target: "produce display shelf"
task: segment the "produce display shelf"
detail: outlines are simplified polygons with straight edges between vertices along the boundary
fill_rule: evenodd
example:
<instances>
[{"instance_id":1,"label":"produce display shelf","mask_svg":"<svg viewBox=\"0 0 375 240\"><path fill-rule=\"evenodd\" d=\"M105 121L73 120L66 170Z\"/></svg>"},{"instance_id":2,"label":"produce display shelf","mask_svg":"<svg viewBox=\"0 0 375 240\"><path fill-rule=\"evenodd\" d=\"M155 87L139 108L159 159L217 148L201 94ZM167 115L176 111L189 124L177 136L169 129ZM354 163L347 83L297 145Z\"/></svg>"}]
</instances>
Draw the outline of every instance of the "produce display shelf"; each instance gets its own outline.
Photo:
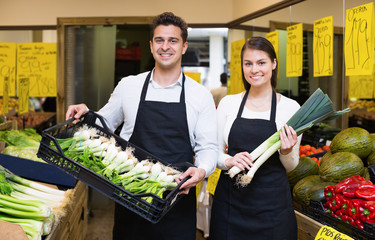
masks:
<instances>
[{"instance_id":1,"label":"produce display shelf","mask_svg":"<svg viewBox=\"0 0 375 240\"><path fill-rule=\"evenodd\" d=\"M178 184L178 186L166 193L163 199L152 193L133 194L96 173L88 168L66 156L61 149L56 138L62 139L72 137L76 130L85 124L90 127L95 127L100 135L108 137L114 137L118 145L125 149L129 147L134 149L133 153L136 158L140 160L146 159L160 162L166 165L170 165L131 143L121 138L109 130L103 118L99 115L91 111L82 116L78 123L73 123L74 118L47 129L43 131L42 138L37 156L41 158L47 162L55 165L74 177L81 181L145 219L153 223L159 222L164 215L184 196L179 194L179 187L189 178L186 178ZM173 164L173 166L179 170L184 171L193 165L189 163ZM144 200L144 196L152 198L152 204Z\"/></svg>"},{"instance_id":2,"label":"produce display shelf","mask_svg":"<svg viewBox=\"0 0 375 240\"><path fill-rule=\"evenodd\" d=\"M293 206L295 210L307 216L324 225L328 225L341 232L357 240L375 240L375 224L364 223L364 229L360 229L348 223L338 219L327 213L324 210L323 204L325 203L325 200L319 201L315 201L311 200L309 205L303 204L293 200Z\"/></svg>"}]
</instances>

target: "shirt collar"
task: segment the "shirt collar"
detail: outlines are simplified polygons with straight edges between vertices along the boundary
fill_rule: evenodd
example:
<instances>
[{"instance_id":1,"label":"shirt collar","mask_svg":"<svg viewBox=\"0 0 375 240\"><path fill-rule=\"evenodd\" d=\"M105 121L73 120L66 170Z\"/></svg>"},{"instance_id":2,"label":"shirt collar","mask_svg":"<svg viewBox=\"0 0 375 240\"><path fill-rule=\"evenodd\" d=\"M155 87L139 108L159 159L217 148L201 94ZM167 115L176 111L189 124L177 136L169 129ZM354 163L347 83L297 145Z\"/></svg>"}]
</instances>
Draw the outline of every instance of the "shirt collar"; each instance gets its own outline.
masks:
<instances>
[{"instance_id":1,"label":"shirt collar","mask_svg":"<svg viewBox=\"0 0 375 240\"><path fill-rule=\"evenodd\" d=\"M153 80L154 70L153 68L150 78L149 82L150 80L150 83L154 86L152 87L157 87L161 88L161 86ZM175 86L177 85L182 86L182 72L181 72L177 81L177 82L166 87L166 88Z\"/></svg>"}]
</instances>

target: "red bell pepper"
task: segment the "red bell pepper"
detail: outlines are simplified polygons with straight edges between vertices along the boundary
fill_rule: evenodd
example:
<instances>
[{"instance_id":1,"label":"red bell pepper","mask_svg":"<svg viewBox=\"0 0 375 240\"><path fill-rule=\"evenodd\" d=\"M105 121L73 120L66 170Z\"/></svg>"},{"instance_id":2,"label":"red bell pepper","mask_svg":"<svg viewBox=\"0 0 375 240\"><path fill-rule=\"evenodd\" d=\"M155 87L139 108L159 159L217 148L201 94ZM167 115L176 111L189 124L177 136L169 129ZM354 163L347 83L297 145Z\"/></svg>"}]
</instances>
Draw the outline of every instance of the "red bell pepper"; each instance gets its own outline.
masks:
<instances>
[{"instance_id":1,"label":"red bell pepper","mask_svg":"<svg viewBox=\"0 0 375 240\"><path fill-rule=\"evenodd\" d=\"M358 181L356 182L354 181L350 183L343 189L342 193L344 196L353 198L356 197L356 192L359 186L365 185L372 184L370 181L364 180L366 181Z\"/></svg>"},{"instance_id":2,"label":"red bell pepper","mask_svg":"<svg viewBox=\"0 0 375 240\"><path fill-rule=\"evenodd\" d=\"M335 186L333 186L329 185L325 187L324 190L324 196L325 196L327 201L328 201L334 197L335 195Z\"/></svg>"},{"instance_id":3,"label":"red bell pepper","mask_svg":"<svg viewBox=\"0 0 375 240\"><path fill-rule=\"evenodd\" d=\"M358 186L357 190L356 188L355 194L356 196L370 201L374 201L375 199L375 185L371 184L366 184Z\"/></svg>"},{"instance_id":4,"label":"red bell pepper","mask_svg":"<svg viewBox=\"0 0 375 240\"><path fill-rule=\"evenodd\" d=\"M341 181L335 185L335 193L342 193L343 190L350 184L354 182L366 181L365 180L365 179L359 175L354 175L352 176L347 178Z\"/></svg>"}]
</instances>

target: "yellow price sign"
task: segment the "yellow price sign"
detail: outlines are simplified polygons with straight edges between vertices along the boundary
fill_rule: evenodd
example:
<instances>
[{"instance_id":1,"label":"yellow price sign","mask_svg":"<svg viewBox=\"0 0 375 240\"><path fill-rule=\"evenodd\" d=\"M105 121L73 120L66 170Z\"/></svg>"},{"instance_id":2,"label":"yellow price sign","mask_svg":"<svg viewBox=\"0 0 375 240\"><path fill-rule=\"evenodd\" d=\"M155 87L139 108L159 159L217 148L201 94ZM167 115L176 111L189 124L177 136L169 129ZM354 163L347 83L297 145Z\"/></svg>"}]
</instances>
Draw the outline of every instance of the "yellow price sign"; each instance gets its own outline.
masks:
<instances>
[{"instance_id":1,"label":"yellow price sign","mask_svg":"<svg viewBox=\"0 0 375 240\"><path fill-rule=\"evenodd\" d=\"M245 43L245 39L235 41L231 43L231 52L230 73L230 78L228 82L228 94L235 94L244 91L243 82L242 83L241 56L241 52L242 48Z\"/></svg>"},{"instance_id":2,"label":"yellow price sign","mask_svg":"<svg viewBox=\"0 0 375 240\"><path fill-rule=\"evenodd\" d=\"M303 58L303 27L302 22L298 24L287 27L287 50L286 48L287 60L286 66L287 70L286 75L288 77L295 77L302 76Z\"/></svg>"},{"instance_id":3,"label":"yellow price sign","mask_svg":"<svg viewBox=\"0 0 375 240\"><path fill-rule=\"evenodd\" d=\"M8 81L8 94L12 96L16 96L16 70L15 72L16 66L16 43L0 43L0 96L4 95L4 81L6 77Z\"/></svg>"},{"instance_id":4,"label":"yellow price sign","mask_svg":"<svg viewBox=\"0 0 375 240\"><path fill-rule=\"evenodd\" d=\"M8 102L9 96L9 77L4 77L3 84L3 115L4 115L8 114L9 108Z\"/></svg>"},{"instance_id":5,"label":"yellow price sign","mask_svg":"<svg viewBox=\"0 0 375 240\"><path fill-rule=\"evenodd\" d=\"M214 195L216 188L218 182L220 177L221 171L220 169L216 168L214 172L208 177L206 190L213 195Z\"/></svg>"},{"instance_id":6,"label":"yellow price sign","mask_svg":"<svg viewBox=\"0 0 375 240\"><path fill-rule=\"evenodd\" d=\"M373 2L350 9L346 10L345 33L345 43L344 47L345 53L345 62L346 74L347 76L362 75L371 75L373 71L374 55L375 29L374 16L374 6Z\"/></svg>"},{"instance_id":7,"label":"yellow price sign","mask_svg":"<svg viewBox=\"0 0 375 240\"><path fill-rule=\"evenodd\" d=\"M314 77L329 76L333 75L333 17L331 16L325 18L314 21L314 30L313 45L313 49Z\"/></svg>"},{"instance_id":8,"label":"yellow price sign","mask_svg":"<svg viewBox=\"0 0 375 240\"><path fill-rule=\"evenodd\" d=\"M324 226L322 226L315 238L315 240L339 240L337 239L344 240L354 240L354 239L338 231L333 228L326 225Z\"/></svg>"},{"instance_id":9,"label":"yellow price sign","mask_svg":"<svg viewBox=\"0 0 375 240\"><path fill-rule=\"evenodd\" d=\"M56 72L56 43L23 43L21 44L17 44L17 77L18 81L25 78L29 79L30 85L30 96L37 97L53 97L57 95Z\"/></svg>"},{"instance_id":10,"label":"yellow price sign","mask_svg":"<svg viewBox=\"0 0 375 240\"><path fill-rule=\"evenodd\" d=\"M19 88L18 92L19 96L18 95L19 103L19 114L23 114L28 112L29 110L29 90L30 82L28 78L22 78L20 79L18 84Z\"/></svg>"},{"instance_id":11,"label":"yellow price sign","mask_svg":"<svg viewBox=\"0 0 375 240\"><path fill-rule=\"evenodd\" d=\"M276 55L276 56L279 61L279 33L276 29L276 31L270 32L266 34L266 39L271 42L274 48Z\"/></svg>"}]
</instances>

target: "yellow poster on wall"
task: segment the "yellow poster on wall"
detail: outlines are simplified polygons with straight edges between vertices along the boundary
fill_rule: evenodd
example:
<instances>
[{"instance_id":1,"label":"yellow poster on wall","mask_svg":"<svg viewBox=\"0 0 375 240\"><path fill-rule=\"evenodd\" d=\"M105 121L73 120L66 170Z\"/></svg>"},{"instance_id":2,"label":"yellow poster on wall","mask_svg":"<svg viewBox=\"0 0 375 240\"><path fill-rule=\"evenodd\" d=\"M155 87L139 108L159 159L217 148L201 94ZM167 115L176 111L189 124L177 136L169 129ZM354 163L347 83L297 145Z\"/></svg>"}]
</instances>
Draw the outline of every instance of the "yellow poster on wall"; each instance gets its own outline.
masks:
<instances>
[{"instance_id":1,"label":"yellow poster on wall","mask_svg":"<svg viewBox=\"0 0 375 240\"><path fill-rule=\"evenodd\" d=\"M191 78L199 83L201 83L201 73L195 72L184 72L185 75Z\"/></svg>"},{"instance_id":2,"label":"yellow poster on wall","mask_svg":"<svg viewBox=\"0 0 375 240\"><path fill-rule=\"evenodd\" d=\"M314 63L313 67L314 77L329 76L333 75L333 33L333 16L328 17L324 18L314 21L314 26L313 49L313 63Z\"/></svg>"},{"instance_id":3,"label":"yellow poster on wall","mask_svg":"<svg viewBox=\"0 0 375 240\"><path fill-rule=\"evenodd\" d=\"M36 97L52 97L56 96L57 92L56 87L56 43L23 43L21 44L17 44L17 83L19 84L20 79L29 79L29 96Z\"/></svg>"},{"instance_id":4,"label":"yellow poster on wall","mask_svg":"<svg viewBox=\"0 0 375 240\"><path fill-rule=\"evenodd\" d=\"M367 75L349 76L349 87L348 94L350 99L354 98L359 99L357 98L367 99L371 99L375 97L375 71L374 71L372 75ZM374 64L374 68L375 70L375 65Z\"/></svg>"},{"instance_id":5,"label":"yellow poster on wall","mask_svg":"<svg viewBox=\"0 0 375 240\"><path fill-rule=\"evenodd\" d=\"M287 47L286 51L287 57L286 70L286 76L289 77L295 77L302 76L303 52L303 27L302 23L301 23L287 27Z\"/></svg>"},{"instance_id":6,"label":"yellow poster on wall","mask_svg":"<svg viewBox=\"0 0 375 240\"><path fill-rule=\"evenodd\" d=\"M270 32L266 34L266 39L271 42L273 46L276 53L276 56L279 61L279 32L277 31L272 31L274 32Z\"/></svg>"},{"instance_id":7,"label":"yellow poster on wall","mask_svg":"<svg viewBox=\"0 0 375 240\"><path fill-rule=\"evenodd\" d=\"M371 75L373 71L374 55L375 28L374 17L374 3L370 3L350 9L346 10L345 33L345 43L344 47L345 55L345 62L346 74L347 76L362 75Z\"/></svg>"},{"instance_id":8,"label":"yellow poster on wall","mask_svg":"<svg viewBox=\"0 0 375 240\"><path fill-rule=\"evenodd\" d=\"M29 105L30 87L30 79L25 77L26 78L21 78L19 79L18 90L18 94L19 108L18 110L19 114L23 114L28 112L29 110Z\"/></svg>"},{"instance_id":9,"label":"yellow poster on wall","mask_svg":"<svg viewBox=\"0 0 375 240\"><path fill-rule=\"evenodd\" d=\"M231 43L231 52L230 73L230 77L228 83L227 82L228 88L228 94L236 94L241 92L245 90L244 89L242 81L241 58L241 52L242 48L245 43L245 39L235 41Z\"/></svg>"},{"instance_id":10,"label":"yellow poster on wall","mask_svg":"<svg viewBox=\"0 0 375 240\"><path fill-rule=\"evenodd\" d=\"M270 41L272 44L274 48L276 55L277 60L280 61L279 58L279 33L278 31L274 31L266 34L266 39ZM278 67L278 73L276 74L279 74L279 69Z\"/></svg>"},{"instance_id":11,"label":"yellow poster on wall","mask_svg":"<svg viewBox=\"0 0 375 240\"><path fill-rule=\"evenodd\" d=\"M0 43L0 96L4 96L4 79L7 78L8 84L8 96L15 96L16 94L16 70L15 72L16 66L16 43Z\"/></svg>"}]
</instances>

